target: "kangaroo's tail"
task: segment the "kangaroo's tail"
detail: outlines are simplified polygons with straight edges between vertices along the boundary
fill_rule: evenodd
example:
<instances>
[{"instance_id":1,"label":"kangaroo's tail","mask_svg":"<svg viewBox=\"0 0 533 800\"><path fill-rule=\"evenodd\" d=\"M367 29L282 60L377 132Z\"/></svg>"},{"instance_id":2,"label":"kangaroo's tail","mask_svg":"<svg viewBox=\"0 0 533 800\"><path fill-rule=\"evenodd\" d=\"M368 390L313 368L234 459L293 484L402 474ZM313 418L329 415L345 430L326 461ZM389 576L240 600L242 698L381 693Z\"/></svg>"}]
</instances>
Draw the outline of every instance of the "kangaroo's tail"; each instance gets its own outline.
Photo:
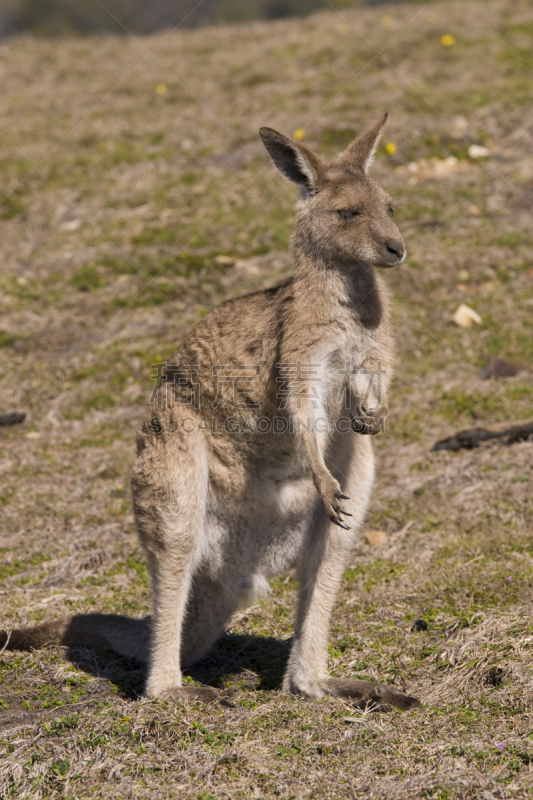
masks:
<instances>
[{"instance_id":1,"label":"kangaroo's tail","mask_svg":"<svg viewBox=\"0 0 533 800\"><path fill-rule=\"evenodd\" d=\"M151 621L151 617L135 619L113 614L92 613L65 617L36 626L0 632L0 650L23 650L40 649L49 645L57 644L72 647L81 646L99 649L106 648L128 658L133 658L141 662L148 662Z\"/></svg>"}]
</instances>

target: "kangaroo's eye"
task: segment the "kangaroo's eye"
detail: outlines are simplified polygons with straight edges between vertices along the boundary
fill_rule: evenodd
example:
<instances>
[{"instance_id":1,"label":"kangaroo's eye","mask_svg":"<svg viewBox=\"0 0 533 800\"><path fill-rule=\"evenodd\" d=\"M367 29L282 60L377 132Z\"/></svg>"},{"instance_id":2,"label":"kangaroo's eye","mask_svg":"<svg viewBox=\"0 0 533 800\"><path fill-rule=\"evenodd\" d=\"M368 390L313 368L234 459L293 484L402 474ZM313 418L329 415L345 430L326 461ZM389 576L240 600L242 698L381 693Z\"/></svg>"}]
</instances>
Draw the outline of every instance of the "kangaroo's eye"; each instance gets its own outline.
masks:
<instances>
[{"instance_id":1,"label":"kangaroo's eye","mask_svg":"<svg viewBox=\"0 0 533 800\"><path fill-rule=\"evenodd\" d=\"M389 214L391 217L394 216L394 209L391 205L388 210Z\"/></svg>"},{"instance_id":2,"label":"kangaroo's eye","mask_svg":"<svg viewBox=\"0 0 533 800\"><path fill-rule=\"evenodd\" d=\"M356 210L346 209L338 209L337 214L344 220L350 220L362 213Z\"/></svg>"}]
</instances>

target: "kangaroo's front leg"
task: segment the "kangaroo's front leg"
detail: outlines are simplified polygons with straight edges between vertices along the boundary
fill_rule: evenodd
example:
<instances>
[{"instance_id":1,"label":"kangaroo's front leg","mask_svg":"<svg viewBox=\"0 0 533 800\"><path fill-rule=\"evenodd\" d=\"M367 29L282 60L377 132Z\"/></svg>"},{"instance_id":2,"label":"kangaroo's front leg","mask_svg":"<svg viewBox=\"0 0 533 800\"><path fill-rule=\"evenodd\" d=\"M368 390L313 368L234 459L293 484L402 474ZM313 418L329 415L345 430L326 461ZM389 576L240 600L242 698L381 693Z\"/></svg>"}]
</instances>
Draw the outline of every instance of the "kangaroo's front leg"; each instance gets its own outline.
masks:
<instances>
[{"instance_id":1,"label":"kangaroo's front leg","mask_svg":"<svg viewBox=\"0 0 533 800\"><path fill-rule=\"evenodd\" d=\"M351 424L352 430L356 433L366 435L375 435L384 430L384 426L386 415L381 407L370 410L361 405L356 408L356 415L350 411Z\"/></svg>"},{"instance_id":2,"label":"kangaroo's front leg","mask_svg":"<svg viewBox=\"0 0 533 800\"><path fill-rule=\"evenodd\" d=\"M314 436L306 431L304 435L306 450L313 476L314 482L329 520L345 530L349 530L349 526L342 520L341 515L351 516L353 515L341 506L340 501L351 499L342 492L340 483L331 473L327 467L321 454Z\"/></svg>"},{"instance_id":3,"label":"kangaroo's front leg","mask_svg":"<svg viewBox=\"0 0 533 800\"><path fill-rule=\"evenodd\" d=\"M352 387L352 399L350 413L352 429L359 434L374 435L383 430L389 411L386 399L386 387L389 378L379 362L369 357L357 375L356 385Z\"/></svg>"},{"instance_id":4,"label":"kangaroo's front leg","mask_svg":"<svg viewBox=\"0 0 533 800\"><path fill-rule=\"evenodd\" d=\"M293 422L304 441L306 455L316 488L321 499L328 518L335 524L348 531L349 527L345 523L340 515L352 516L342 505L340 501L351 499L343 493L339 481L332 474L326 464L324 455L327 450L332 434L329 428L329 423L319 393L311 395L312 387L305 381L301 381L294 386L290 386L289 405ZM327 386L327 374L323 374L324 382L323 386ZM314 365L319 368L320 364Z\"/></svg>"},{"instance_id":5,"label":"kangaroo's front leg","mask_svg":"<svg viewBox=\"0 0 533 800\"><path fill-rule=\"evenodd\" d=\"M347 678L333 678L328 675L327 664L327 651L331 614L347 556L355 534L346 532L331 524L320 503L316 503L312 513L309 531L303 546L297 569L300 586L293 644L283 685L284 690L320 698L330 695L364 707L382 708L393 706L406 709L420 704L418 700L397 693L388 687L379 684ZM361 439L357 441L355 452L358 464L352 465L349 491L354 498L354 517L355 529L363 520L373 479L373 462L370 441Z\"/></svg>"}]
</instances>

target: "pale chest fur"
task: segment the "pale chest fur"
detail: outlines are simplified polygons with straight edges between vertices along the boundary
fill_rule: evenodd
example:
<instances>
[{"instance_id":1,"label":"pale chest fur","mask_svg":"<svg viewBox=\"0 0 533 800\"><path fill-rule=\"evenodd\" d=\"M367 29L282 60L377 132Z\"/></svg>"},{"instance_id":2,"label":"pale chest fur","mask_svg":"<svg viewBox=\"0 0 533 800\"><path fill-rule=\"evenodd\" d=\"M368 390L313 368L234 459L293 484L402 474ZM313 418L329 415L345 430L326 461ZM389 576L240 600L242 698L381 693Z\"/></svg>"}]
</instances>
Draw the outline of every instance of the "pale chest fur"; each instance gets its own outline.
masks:
<instances>
[{"instance_id":1,"label":"pale chest fur","mask_svg":"<svg viewBox=\"0 0 533 800\"><path fill-rule=\"evenodd\" d=\"M369 399L372 394L372 408L375 403L376 398L384 393L390 381L391 374L387 347L378 330L370 332L353 324L338 335L324 341L322 345L312 357L314 363L320 366L316 374L320 377L315 383L317 390L314 394L320 398L320 410L332 422L359 402L369 406ZM318 402L313 404L318 407Z\"/></svg>"},{"instance_id":2,"label":"pale chest fur","mask_svg":"<svg viewBox=\"0 0 533 800\"><path fill-rule=\"evenodd\" d=\"M313 297L304 289L298 298L300 348L294 347L298 358L309 365L307 393L308 409L312 416L325 415L331 421L350 408L353 398L369 400L369 395L373 394L373 401L385 392L391 377L393 349L389 318L389 304L386 288L372 271L361 275L349 276L327 275Z\"/></svg>"}]
</instances>

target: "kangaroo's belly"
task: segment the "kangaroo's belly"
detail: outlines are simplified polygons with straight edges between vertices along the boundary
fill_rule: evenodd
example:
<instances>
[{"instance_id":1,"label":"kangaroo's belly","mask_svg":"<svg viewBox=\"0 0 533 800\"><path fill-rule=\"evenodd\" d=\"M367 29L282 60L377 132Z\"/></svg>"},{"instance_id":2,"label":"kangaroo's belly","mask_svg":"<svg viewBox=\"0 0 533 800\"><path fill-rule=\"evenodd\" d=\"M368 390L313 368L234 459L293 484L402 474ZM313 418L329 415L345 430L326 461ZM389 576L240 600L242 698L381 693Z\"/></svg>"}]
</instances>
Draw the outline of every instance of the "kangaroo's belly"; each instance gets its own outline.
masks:
<instances>
[{"instance_id":1,"label":"kangaroo's belly","mask_svg":"<svg viewBox=\"0 0 533 800\"><path fill-rule=\"evenodd\" d=\"M227 575L228 569L241 582L246 575L259 575L268 578L283 574L294 564L307 528L312 507L319 500L312 478L308 475L286 477L281 471L265 470L255 474L249 481L245 491L233 496L216 492L212 493L206 521L204 554L203 563L213 577Z\"/></svg>"},{"instance_id":2,"label":"kangaroo's belly","mask_svg":"<svg viewBox=\"0 0 533 800\"><path fill-rule=\"evenodd\" d=\"M229 448L225 452L225 459L212 467L206 533L205 563L213 577L227 571L231 563L236 575L262 575L267 578L282 574L294 564L301 549L314 512L321 504L303 448L295 446L292 451L278 446L275 452L261 454L264 458L258 458L256 453L250 459L230 457ZM334 463L336 455L335 448L329 455ZM341 444L356 442L352 437Z\"/></svg>"},{"instance_id":3,"label":"kangaroo's belly","mask_svg":"<svg viewBox=\"0 0 533 800\"><path fill-rule=\"evenodd\" d=\"M234 474L230 480L211 487L211 505L216 514L227 519L228 524L239 522L243 524L256 526L260 524L276 525L306 515L317 496L310 469L305 465L299 466L293 464L289 466L265 464L262 468L244 470L238 475Z\"/></svg>"}]
</instances>

